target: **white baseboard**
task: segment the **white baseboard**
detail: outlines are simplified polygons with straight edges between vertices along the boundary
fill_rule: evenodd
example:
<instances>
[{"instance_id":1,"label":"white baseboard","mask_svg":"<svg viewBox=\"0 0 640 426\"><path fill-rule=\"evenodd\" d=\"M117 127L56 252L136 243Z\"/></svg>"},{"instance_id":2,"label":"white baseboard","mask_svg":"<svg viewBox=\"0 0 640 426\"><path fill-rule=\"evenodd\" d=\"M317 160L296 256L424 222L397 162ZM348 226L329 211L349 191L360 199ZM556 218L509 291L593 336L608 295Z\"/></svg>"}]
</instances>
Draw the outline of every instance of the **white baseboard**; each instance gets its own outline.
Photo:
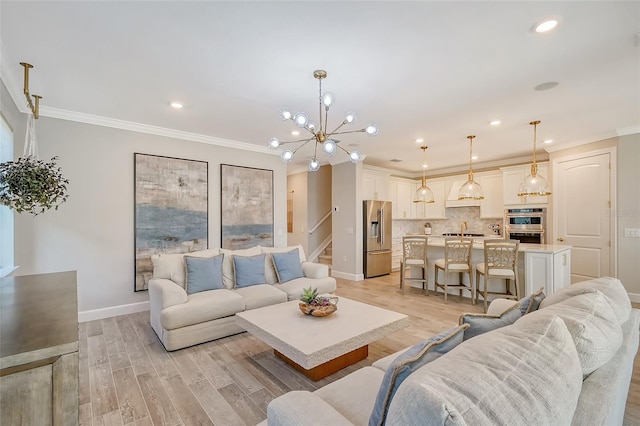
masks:
<instances>
[{"instance_id":1,"label":"white baseboard","mask_svg":"<svg viewBox=\"0 0 640 426\"><path fill-rule=\"evenodd\" d=\"M629 297L631 301L631 302L636 303L640 303L640 294L634 293L628 293Z\"/></svg>"},{"instance_id":2,"label":"white baseboard","mask_svg":"<svg viewBox=\"0 0 640 426\"><path fill-rule=\"evenodd\" d=\"M360 281L364 280L364 275L362 274L355 274L337 271L333 269L331 271L331 276L335 277L349 280L354 281Z\"/></svg>"},{"instance_id":3,"label":"white baseboard","mask_svg":"<svg viewBox=\"0 0 640 426\"><path fill-rule=\"evenodd\" d=\"M85 322L107 318L123 315L140 312L148 311L150 308L150 302L148 301L136 303L116 306L86 311L82 311L78 313L78 322Z\"/></svg>"}]
</instances>

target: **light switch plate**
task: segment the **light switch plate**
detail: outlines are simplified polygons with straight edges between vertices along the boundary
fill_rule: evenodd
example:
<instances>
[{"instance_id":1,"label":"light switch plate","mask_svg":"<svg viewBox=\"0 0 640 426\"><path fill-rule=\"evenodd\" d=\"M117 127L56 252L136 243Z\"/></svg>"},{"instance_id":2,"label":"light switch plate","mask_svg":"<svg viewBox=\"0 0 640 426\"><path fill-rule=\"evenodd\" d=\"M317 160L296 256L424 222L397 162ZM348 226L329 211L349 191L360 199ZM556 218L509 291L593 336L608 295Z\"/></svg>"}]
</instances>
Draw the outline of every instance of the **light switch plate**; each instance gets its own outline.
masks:
<instances>
[{"instance_id":1,"label":"light switch plate","mask_svg":"<svg viewBox=\"0 0 640 426\"><path fill-rule=\"evenodd\" d=\"M624 231L624 237L629 237L640 238L640 228L625 228Z\"/></svg>"}]
</instances>

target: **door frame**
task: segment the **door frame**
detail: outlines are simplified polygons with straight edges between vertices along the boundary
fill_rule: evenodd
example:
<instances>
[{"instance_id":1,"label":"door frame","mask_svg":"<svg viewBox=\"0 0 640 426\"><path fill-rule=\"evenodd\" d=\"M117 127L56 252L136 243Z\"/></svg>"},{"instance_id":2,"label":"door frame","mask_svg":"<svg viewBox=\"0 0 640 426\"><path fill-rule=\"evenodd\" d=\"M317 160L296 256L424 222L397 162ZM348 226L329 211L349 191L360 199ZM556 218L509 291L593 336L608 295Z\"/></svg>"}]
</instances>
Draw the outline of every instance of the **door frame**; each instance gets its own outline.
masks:
<instances>
[{"instance_id":1,"label":"door frame","mask_svg":"<svg viewBox=\"0 0 640 426\"><path fill-rule=\"evenodd\" d=\"M612 277L617 277L617 272L618 268L617 261L617 203L617 146L612 146L604 148L590 151L582 153L569 155L552 159L551 164L553 172L552 177L552 188L559 188L558 175L559 163L567 161L577 160L604 154L609 154L610 158L610 168L609 172L610 178L610 194L609 223L611 247L609 263ZM554 189L551 196L553 209L552 214L553 222L551 240L555 242L558 234L558 221L559 215L557 207L559 194Z\"/></svg>"}]
</instances>

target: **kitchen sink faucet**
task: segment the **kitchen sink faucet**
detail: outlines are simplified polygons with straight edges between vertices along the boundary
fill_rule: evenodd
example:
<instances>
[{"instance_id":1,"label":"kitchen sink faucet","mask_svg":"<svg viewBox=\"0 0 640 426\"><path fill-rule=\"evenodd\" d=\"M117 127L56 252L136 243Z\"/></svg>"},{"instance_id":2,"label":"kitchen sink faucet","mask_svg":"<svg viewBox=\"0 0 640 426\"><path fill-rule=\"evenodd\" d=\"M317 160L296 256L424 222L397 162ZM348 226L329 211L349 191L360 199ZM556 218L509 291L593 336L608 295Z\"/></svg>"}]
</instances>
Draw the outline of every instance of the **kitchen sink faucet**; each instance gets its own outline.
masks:
<instances>
[{"instance_id":1,"label":"kitchen sink faucet","mask_svg":"<svg viewBox=\"0 0 640 426\"><path fill-rule=\"evenodd\" d=\"M460 226L461 230L460 234L462 238L463 236L464 238L464 230L468 230L468 226L466 221L463 221Z\"/></svg>"}]
</instances>

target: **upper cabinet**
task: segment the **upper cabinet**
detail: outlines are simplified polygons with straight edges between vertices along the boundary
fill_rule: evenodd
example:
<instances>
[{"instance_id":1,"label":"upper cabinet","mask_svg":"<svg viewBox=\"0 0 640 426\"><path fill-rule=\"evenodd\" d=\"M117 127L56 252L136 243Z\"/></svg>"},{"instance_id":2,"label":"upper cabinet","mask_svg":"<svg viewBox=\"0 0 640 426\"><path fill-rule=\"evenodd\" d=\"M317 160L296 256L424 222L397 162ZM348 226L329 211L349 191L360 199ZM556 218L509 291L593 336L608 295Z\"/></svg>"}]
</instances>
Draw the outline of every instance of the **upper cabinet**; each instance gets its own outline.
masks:
<instances>
[{"instance_id":1,"label":"upper cabinet","mask_svg":"<svg viewBox=\"0 0 640 426\"><path fill-rule=\"evenodd\" d=\"M414 193L417 188L414 181L408 179L394 178L390 178L390 191L392 195L391 202L392 200L392 219L415 219L415 210L413 206L412 198Z\"/></svg>"},{"instance_id":2,"label":"upper cabinet","mask_svg":"<svg viewBox=\"0 0 640 426\"><path fill-rule=\"evenodd\" d=\"M480 201L480 217L484 219L495 218L502 218L504 209L503 194L503 173L499 172L490 172L479 174L477 176L478 181L484 192L484 199Z\"/></svg>"},{"instance_id":3,"label":"upper cabinet","mask_svg":"<svg viewBox=\"0 0 640 426\"><path fill-rule=\"evenodd\" d=\"M364 169L362 175L363 186L362 197L363 200L390 200L389 181L389 173L378 172Z\"/></svg>"},{"instance_id":4,"label":"upper cabinet","mask_svg":"<svg viewBox=\"0 0 640 426\"><path fill-rule=\"evenodd\" d=\"M503 197L505 206L514 205L529 205L548 204L548 196L519 197L518 195L520 184L526 176L530 174L531 164L501 168L503 176ZM544 176L550 183L550 178L548 172L548 162L537 163L538 169L538 173Z\"/></svg>"},{"instance_id":5,"label":"upper cabinet","mask_svg":"<svg viewBox=\"0 0 640 426\"><path fill-rule=\"evenodd\" d=\"M424 204L416 203L416 208L417 214L420 218L429 219L446 219L445 204L447 194L446 189L446 181L443 179L434 179L430 180L427 180L427 185L432 191L434 195L434 203ZM416 186L416 190L422 184L418 183Z\"/></svg>"}]
</instances>

